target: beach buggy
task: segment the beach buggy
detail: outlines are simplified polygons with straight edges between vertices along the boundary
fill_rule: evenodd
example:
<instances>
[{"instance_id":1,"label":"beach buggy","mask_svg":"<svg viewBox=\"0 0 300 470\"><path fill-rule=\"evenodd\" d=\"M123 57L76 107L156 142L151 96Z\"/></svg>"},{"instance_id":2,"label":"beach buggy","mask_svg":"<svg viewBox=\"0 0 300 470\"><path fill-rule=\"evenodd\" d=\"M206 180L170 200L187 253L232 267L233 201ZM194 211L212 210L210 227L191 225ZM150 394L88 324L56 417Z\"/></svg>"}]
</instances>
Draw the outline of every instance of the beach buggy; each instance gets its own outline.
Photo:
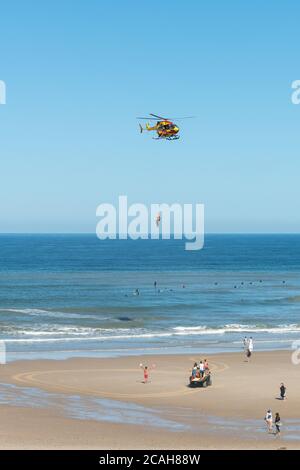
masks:
<instances>
[{"instance_id":1,"label":"beach buggy","mask_svg":"<svg viewBox=\"0 0 300 470\"><path fill-rule=\"evenodd\" d=\"M212 385L211 373L207 364L207 367L203 367L203 369L196 363L195 363L190 377L189 380L189 386L193 388L198 387L204 387ZM201 360L201 364L202 366L202 362Z\"/></svg>"}]
</instances>

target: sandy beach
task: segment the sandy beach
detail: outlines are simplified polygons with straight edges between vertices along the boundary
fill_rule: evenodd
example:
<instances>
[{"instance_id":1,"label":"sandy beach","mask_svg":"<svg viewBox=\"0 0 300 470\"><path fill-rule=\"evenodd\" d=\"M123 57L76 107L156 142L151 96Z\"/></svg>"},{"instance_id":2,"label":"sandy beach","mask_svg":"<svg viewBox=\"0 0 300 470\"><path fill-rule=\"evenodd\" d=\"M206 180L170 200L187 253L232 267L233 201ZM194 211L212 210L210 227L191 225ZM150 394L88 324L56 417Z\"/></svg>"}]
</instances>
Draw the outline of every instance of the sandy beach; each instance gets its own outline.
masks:
<instances>
[{"instance_id":1,"label":"sandy beach","mask_svg":"<svg viewBox=\"0 0 300 470\"><path fill-rule=\"evenodd\" d=\"M300 449L300 412L298 401L300 391L299 366L292 364L290 351L256 352L250 362L246 362L242 352L207 356L211 369L213 382L212 387L191 389L187 385L191 367L194 361L201 358L188 355L168 355L103 359L76 358L62 361L42 360L12 362L1 366L1 393L0 448L5 449L189 449ZM267 408L280 413L283 424L280 438L267 433L263 419ZM150 382L144 385L142 371L139 367L140 362L156 366L150 373ZM283 381L287 387L287 400L278 400L279 384Z\"/></svg>"}]
</instances>

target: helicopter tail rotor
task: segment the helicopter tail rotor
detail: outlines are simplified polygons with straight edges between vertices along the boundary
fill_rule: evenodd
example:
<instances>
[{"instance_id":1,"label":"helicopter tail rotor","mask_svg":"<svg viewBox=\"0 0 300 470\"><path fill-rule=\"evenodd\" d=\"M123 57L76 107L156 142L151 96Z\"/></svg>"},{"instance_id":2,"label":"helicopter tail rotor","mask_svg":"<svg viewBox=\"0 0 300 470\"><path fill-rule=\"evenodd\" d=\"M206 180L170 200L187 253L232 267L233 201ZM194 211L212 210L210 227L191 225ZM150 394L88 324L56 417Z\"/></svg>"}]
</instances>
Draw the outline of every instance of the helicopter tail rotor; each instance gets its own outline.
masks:
<instances>
[{"instance_id":1,"label":"helicopter tail rotor","mask_svg":"<svg viewBox=\"0 0 300 470\"><path fill-rule=\"evenodd\" d=\"M144 132L143 131L143 128L141 124L139 124L140 129L140 133Z\"/></svg>"}]
</instances>

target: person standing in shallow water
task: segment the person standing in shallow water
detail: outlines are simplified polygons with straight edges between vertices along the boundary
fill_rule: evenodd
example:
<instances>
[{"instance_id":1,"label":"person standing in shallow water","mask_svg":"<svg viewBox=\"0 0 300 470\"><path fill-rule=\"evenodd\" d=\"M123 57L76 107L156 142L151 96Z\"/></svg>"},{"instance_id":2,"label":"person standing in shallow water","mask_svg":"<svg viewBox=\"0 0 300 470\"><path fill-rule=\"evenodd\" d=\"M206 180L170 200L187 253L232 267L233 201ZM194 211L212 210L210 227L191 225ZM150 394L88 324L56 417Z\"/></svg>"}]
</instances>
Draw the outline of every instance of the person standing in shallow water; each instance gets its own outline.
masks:
<instances>
[{"instance_id":1,"label":"person standing in shallow water","mask_svg":"<svg viewBox=\"0 0 300 470\"><path fill-rule=\"evenodd\" d=\"M281 419L279 413L277 412L275 416L275 434L276 436L280 436L281 428Z\"/></svg>"},{"instance_id":2,"label":"person standing in shallow water","mask_svg":"<svg viewBox=\"0 0 300 470\"><path fill-rule=\"evenodd\" d=\"M267 427L269 433L272 432L273 428L273 419L272 412L269 408L268 410L264 419L266 419L265 420Z\"/></svg>"}]
</instances>

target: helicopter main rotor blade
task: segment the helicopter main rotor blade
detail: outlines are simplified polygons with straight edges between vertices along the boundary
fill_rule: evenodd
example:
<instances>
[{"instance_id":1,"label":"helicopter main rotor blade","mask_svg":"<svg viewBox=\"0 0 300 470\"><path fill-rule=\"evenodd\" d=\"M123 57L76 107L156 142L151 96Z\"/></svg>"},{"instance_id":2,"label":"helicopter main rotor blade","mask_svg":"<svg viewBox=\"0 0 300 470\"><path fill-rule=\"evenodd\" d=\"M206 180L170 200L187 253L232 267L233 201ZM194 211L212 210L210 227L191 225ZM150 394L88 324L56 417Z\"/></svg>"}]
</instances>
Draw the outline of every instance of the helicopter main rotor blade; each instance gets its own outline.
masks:
<instances>
[{"instance_id":1,"label":"helicopter main rotor blade","mask_svg":"<svg viewBox=\"0 0 300 470\"><path fill-rule=\"evenodd\" d=\"M154 116L156 118L164 120L168 120L170 119L160 116L150 113L149 112L150 116Z\"/></svg>"},{"instance_id":2,"label":"helicopter main rotor blade","mask_svg":"<svg viewBox=\"0 0 300 470\"><path fill-rule=\"evenodd\" d=\"M160 120L169 121L187 119L191 119L197 117L195 116L191 116L177 117L167 118L150 113L150 116L148 117L137 117L137 119L149 120L153 120L157 121ZM152 116L154 117L151 117Z\"/></svg>"},{"instance_id":3,"label":"helicopter main rotor blade","mask_svg":"<svg viewBox=\"0 0 300 470\"><path fill-rule=\"evenodd\" d=\"M155 119L149 116L150 117L138 117L135 119L149 120L156 120L156 121L159 119Z\"/></svg>"},{"instance_id":4,"label":"helicopter main rotor blade","mask_svg":"<svg viewBox=\"0 0 300 470\"><path fill-rule=\"evenodd\" d=\"M189 119L196 118L196 116L187 116L183 117L179 117L171 118L175 120Z\"/></svg>"},{"instance_id":5,"label":"helicopter main rotor blade","mask_svg":"<svg viewBox=\"0 0 300 470\"><path fill-rule=\"evenodd\" d=\"M179 117L175 117L167 118L155 115L155 114L150 113L150 115L160 119L168 121L172 120L176 120L187 119L195 118L195 116L189 116Z\"/></svg>"}]
</instances>

